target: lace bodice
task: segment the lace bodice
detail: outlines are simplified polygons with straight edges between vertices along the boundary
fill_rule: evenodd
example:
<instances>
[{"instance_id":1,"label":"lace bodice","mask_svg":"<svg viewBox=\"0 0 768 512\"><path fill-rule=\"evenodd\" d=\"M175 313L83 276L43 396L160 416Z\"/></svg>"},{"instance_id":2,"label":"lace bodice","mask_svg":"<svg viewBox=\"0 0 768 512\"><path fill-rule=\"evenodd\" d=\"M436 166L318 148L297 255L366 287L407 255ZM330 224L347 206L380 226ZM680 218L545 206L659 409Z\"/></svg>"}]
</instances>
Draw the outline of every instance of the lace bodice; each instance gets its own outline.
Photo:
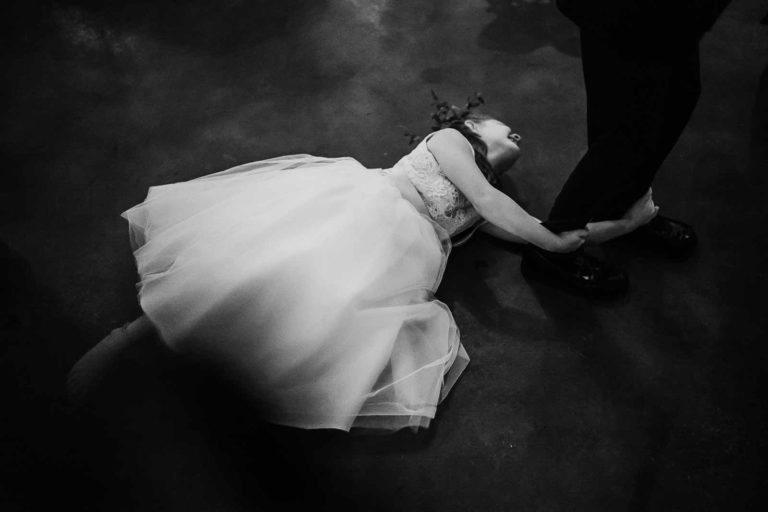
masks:
<instances>
[{"instance_id":1,"label":"lace bodice","mask_svg":"<svg viewBox=\"0 0 768 512\"><path fill-rule=\"evenodd\" d=\"M387 174L396 171L404 170L421 197L431 218L448 231L449 235L453 236L469 228L481 218L464 194L447 178L427 146L428 136L410 153L399 160L392 169L385 169L380 172Z\"/></svg>"}]
</instances>

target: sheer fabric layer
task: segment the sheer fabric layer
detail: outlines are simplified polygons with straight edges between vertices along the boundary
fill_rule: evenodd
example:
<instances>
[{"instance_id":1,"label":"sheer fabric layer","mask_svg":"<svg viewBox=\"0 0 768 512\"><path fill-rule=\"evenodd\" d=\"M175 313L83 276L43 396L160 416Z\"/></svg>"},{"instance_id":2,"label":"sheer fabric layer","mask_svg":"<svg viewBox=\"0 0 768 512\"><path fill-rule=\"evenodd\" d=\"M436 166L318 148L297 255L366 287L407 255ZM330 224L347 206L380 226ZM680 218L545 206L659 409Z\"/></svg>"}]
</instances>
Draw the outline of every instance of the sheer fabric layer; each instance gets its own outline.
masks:
<instances>
[{"instance_id":1,"label":"sheer fabric layer","mask_svg":"<svg viewBox=\"0 0 768 512\"><path fill-rule=\"evenodd\" d=\"M272 422L306 428L348 429L357 426L385 429L427 426L437 407L468 361L449 309L432 296L441 278L450 245L445 231L403 199L388 179L348 158L328 159L301 154L248 164L191 181L151 188L146 201L122 214L128 221L140 279L138 286L141 306L171 348L209 361L244 388Z\"/></svg>"}]
</instances>

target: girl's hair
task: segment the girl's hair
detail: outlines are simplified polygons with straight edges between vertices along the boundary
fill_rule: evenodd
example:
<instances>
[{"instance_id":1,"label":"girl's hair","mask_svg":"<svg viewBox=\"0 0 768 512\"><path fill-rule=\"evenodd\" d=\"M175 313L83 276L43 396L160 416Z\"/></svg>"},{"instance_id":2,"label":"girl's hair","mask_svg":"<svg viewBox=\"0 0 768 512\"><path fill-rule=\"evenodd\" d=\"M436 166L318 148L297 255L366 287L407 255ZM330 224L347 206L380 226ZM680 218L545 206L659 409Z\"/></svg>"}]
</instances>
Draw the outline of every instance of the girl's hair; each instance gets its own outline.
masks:
<instances>
[{"instance_id":1,"label":"girl's hair","mask_svg":"<svg viewBox=\"0 0 768 512\"><path fill-rule=\"evenodd\" d=\"M434 109L431 115L432 123L432 131L448 128L456 129L467 139L473 148L476 163L490 184L496 185L498 180L497 174L487 159L487 146L478 135L473 132L464 122L471 121L479 123L496 118L473 110L486 102L480 93L475 93L474 98L468 98L464 107L459 107L440 99L435 92L431 91Z\"/></svg>"},{"instance_id":2,"label":"girl's hair","mask_svg":"<svg viewBox=\"0 0 768 512\"><path fill-rule=\"evenodd\" d=\"M486 178L491 184L496 185L498 180L498 175L491 165L487 158L488 147L477 134L469 127L464 122L469 121L479 123L496 118L479 112L468 112L465 116L455 119L444 125L436 126L433 125L433 131L445 128L453 128L463 135L469 142L474 150L475 162Z\"/></svg>"}]
</instances>

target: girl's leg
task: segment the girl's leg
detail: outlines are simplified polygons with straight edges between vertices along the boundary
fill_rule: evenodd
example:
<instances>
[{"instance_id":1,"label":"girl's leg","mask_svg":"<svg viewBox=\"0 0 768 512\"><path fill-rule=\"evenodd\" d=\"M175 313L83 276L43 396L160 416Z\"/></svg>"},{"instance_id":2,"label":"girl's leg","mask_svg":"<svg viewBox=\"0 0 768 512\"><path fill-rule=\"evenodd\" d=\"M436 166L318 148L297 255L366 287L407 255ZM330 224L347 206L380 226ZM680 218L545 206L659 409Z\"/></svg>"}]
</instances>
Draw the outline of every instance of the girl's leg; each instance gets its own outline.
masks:
<instances>
[{"instance_id":1,"label":"girl's leg","mask_svg":"<svg viewBox=\"0 0 768 512\"><path fill-rule=\"evenodd\" d=\"M137 319L114 330L86 353L73 367L70 371L67 378L67 393L70 399L77 404L82 403L93 388L100 382L123 352L132 344L155 333L154 327L145 314Z\"/></svg>"}]
</instances>

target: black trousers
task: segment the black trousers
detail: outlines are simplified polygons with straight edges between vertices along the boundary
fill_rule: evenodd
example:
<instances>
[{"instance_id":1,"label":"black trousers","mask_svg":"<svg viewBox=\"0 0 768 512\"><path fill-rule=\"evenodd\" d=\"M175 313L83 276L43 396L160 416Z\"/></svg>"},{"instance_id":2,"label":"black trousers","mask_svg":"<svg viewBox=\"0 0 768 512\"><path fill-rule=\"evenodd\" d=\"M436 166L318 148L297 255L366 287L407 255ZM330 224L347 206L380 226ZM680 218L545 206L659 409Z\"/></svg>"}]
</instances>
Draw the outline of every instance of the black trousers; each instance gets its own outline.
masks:
<instances>
[{"instance_id":1,"label":"black trousers","mask_svg":"<svg viewBox=\"0 0 768 512\"><path fill-rule=\"evenodd\" d=\"M556 232L576 224L620 218L632 204L648 190L659 167L672 149L689 120L700 94L699 57L698 41L680 42L665 48L605 39L581 30L582 62L587 101L588 150L567 180L556 200L545 225Z\"/></svg>"}]
</instances>

